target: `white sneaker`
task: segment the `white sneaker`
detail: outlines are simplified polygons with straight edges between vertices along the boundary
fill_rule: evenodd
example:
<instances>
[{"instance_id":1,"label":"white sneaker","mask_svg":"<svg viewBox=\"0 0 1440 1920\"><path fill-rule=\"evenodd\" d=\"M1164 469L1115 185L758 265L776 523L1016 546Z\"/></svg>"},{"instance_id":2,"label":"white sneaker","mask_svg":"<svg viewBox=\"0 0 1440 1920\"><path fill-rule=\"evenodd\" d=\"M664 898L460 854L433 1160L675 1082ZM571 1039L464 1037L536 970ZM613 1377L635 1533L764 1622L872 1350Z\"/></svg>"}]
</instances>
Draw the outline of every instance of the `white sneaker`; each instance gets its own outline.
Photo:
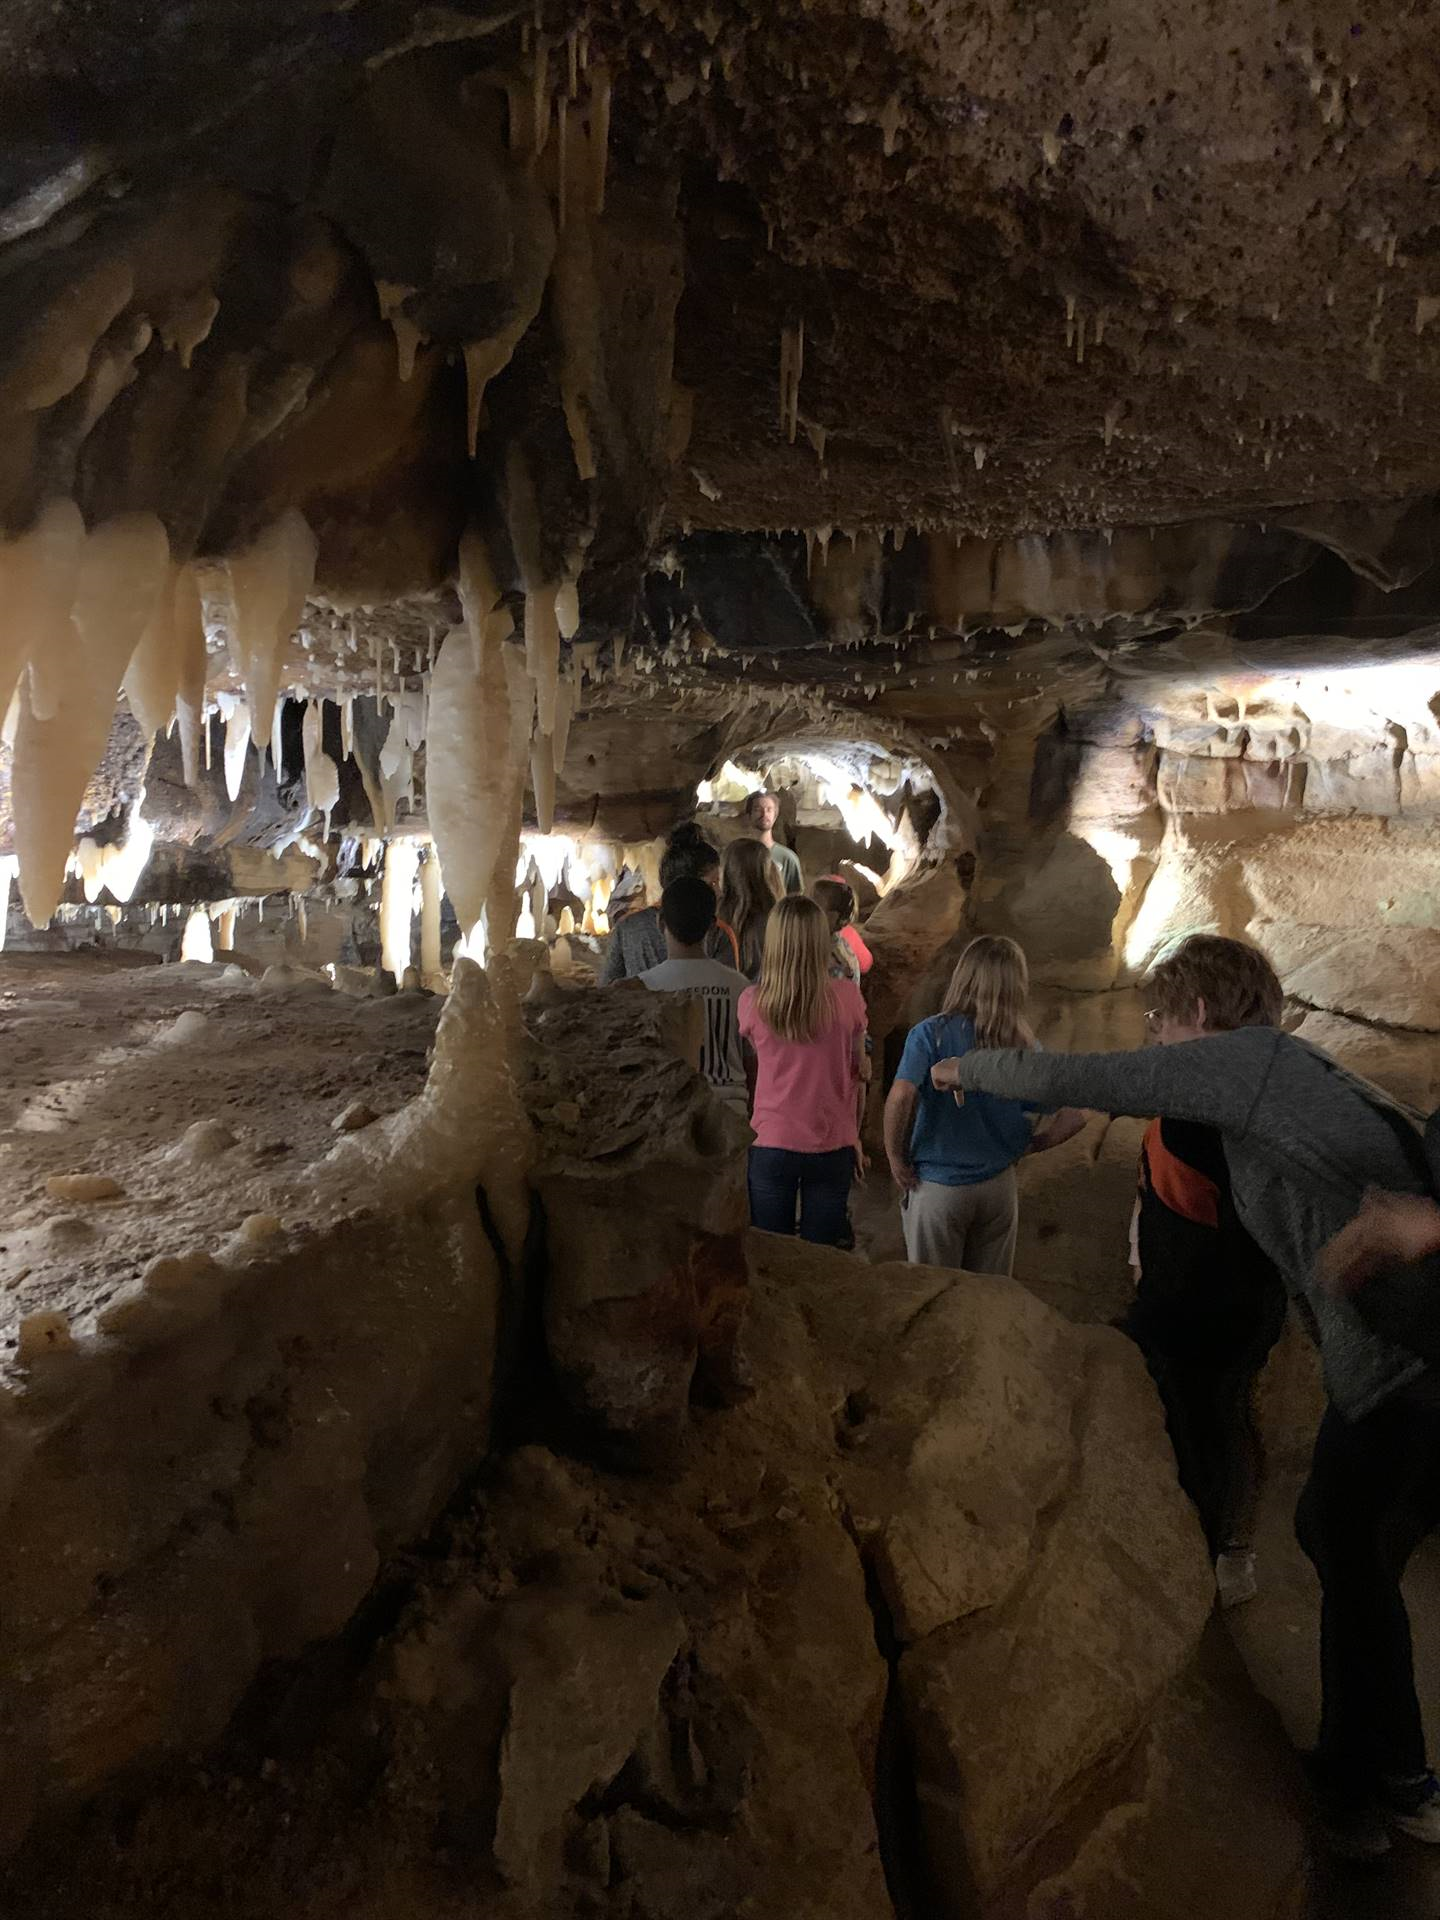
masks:
<instances>
[{"instance_id":1,"label":"white sneaker","mask_svg":"<svg viewBox=\"0 0 1440 1920\"><path fill-rule=\"evenodd\" d=\"M1223 1609L1230 1609L1245 1604L1254 1598L1258 1590L1255 1553L1249 1549L1229 1549L1219 1555L1215 1564L1216 1582L1219 1601Z\"/></svg>"}]
</instances>

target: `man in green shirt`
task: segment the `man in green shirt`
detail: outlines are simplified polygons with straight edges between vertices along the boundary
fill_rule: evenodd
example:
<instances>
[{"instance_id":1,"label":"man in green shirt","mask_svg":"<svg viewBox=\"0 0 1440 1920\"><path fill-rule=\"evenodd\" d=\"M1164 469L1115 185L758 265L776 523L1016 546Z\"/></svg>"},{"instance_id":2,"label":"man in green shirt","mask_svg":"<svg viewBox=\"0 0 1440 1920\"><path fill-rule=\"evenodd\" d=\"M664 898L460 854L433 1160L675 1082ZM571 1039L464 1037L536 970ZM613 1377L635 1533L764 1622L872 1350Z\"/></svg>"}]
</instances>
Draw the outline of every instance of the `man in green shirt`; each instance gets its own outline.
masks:
<instances>
[{"instance_id":1,"label":"man in green shirt","mask_svg":"<svg viewBox=\"0 0 1440 1920\"><path fill-rule=\"evenodd\" d=\"M771 860L779 871L783 891L789 895L804 892L803 874L797 855L788 847L775 841L774 830L779 814L779 802L775 795L758 790L748 796L744 809L745 818L769 852Z\"/></svg>"}]
</instances>

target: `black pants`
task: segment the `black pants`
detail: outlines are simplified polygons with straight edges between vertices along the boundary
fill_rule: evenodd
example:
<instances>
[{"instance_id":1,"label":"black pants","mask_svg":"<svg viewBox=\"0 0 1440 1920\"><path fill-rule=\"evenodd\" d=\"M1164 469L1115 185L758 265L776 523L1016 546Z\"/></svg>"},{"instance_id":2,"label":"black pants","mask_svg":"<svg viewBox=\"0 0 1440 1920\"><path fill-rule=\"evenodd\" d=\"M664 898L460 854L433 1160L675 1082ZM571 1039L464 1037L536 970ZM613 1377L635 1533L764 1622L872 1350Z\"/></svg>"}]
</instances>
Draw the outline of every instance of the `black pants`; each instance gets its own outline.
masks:
<instances>
[{"instance_id":1,"label":"black pants","mask_svg":"<svg viewBox=\"0 0 1440 1920\"><path fill-rule=\"evenodd\" d=\"M1278 1313L1266 1310L1227 1331L1134 1310L1118 1324L1140 1347L1163 1404L1181 1486L1196 1508L1213 1558L1230 1547L1249 1545L1263 1455L1252 1407L1254 1382L1283 1324L1284 1300L1280 1295Z\"/></svg>"},{"instance_id":2,"label":"black pants","mask_svg":"<svg viewBox=\"0 0 1440 1920\"><path fill-rule=\"evenodd\" d=\"M748 1185L752 1225L767 1232L792 1235L796 1232L797 1199L799 1207L799 1236L807 1241L834 1246L843 1234L855 1164L854 1148L811 1153L752 1145L748 1159Z\"/></svg>"},{"instance_id":3,"label":"black pants","mask_svg":"<svg viewBox=\"0 0 1440 1920\"><path fill-rule=\"evenodd\" d=\"M1322 1583L1322 1714L1317 1761L1322 1785L1343 1803L1364 1804L1382 1779L1423 1775L1427 1764L1421 1713L1415 1690L1410 1626L1400 1577L1417 1545L1440 1521L1440 1407L1419 1403L1401 1393L1353 1424L1328 1407L1317 1437L1311 1471L1297 1508L1297 1534Z\"/></svg>"}]
</instances>

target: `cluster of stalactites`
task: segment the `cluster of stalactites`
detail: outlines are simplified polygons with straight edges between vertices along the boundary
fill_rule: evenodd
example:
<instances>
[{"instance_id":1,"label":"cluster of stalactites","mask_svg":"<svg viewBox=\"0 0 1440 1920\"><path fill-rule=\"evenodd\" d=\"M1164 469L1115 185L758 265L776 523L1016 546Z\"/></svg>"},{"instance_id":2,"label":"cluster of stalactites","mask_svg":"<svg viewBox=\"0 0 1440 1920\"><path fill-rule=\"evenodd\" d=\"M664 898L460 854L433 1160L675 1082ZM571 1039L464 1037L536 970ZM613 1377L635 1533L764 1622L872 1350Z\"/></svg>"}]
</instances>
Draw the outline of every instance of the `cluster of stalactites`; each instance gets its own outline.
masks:
<instances>
[{"instance_id":1,"label":"cluster of stalactites","mask_svg":"<svg viewBox=\"0 0 1440 1920\"><path fill-rule=\"evenodd\" d=\"M121 691L147 740L174 723L179 733L185 779L198 783L206 703L206 611L196 567L172 554L164 525L154 513L123 513L87 529L74 501L56 498L46 504L27 533L0 545L0 710L13 751L12 786L18 878L27 916L37 927L49 921L59 901L86 788L104 754ZM315 539L301 514L284 515L224 568L222 618L244 698L231 697L226 714L227 760L233 770L251 736L270 737L286 643L298 623L314 575ZM124 866L103 882L118 897L128 897L139 875Z\"/></svg>"}]
</instances>

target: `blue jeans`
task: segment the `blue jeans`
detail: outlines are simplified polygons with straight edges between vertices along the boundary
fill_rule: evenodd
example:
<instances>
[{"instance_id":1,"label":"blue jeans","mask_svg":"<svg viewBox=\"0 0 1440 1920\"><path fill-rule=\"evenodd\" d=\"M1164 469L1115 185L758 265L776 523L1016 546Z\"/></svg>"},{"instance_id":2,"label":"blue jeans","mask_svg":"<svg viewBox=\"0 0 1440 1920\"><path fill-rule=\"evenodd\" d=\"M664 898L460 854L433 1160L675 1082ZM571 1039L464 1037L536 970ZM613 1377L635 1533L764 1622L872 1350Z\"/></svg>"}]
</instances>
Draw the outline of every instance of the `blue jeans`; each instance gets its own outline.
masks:
<instances>
[{"instance_id":1,"label":"blue jeans","mask_svg":"<svg viewBox=\"0 0 1440 1920\"><path fill-rule=\"evenodd\" d=\"M752 1145L748 1154L748 1187L752 1224L761 1230L786 1235L795 1235L797 1196L799 1203L799 1232L801 1239L820 1244L835 1245L844 1231L855 1162L853 1147L812 1153Z\"/></svg>"}]
</instances>

